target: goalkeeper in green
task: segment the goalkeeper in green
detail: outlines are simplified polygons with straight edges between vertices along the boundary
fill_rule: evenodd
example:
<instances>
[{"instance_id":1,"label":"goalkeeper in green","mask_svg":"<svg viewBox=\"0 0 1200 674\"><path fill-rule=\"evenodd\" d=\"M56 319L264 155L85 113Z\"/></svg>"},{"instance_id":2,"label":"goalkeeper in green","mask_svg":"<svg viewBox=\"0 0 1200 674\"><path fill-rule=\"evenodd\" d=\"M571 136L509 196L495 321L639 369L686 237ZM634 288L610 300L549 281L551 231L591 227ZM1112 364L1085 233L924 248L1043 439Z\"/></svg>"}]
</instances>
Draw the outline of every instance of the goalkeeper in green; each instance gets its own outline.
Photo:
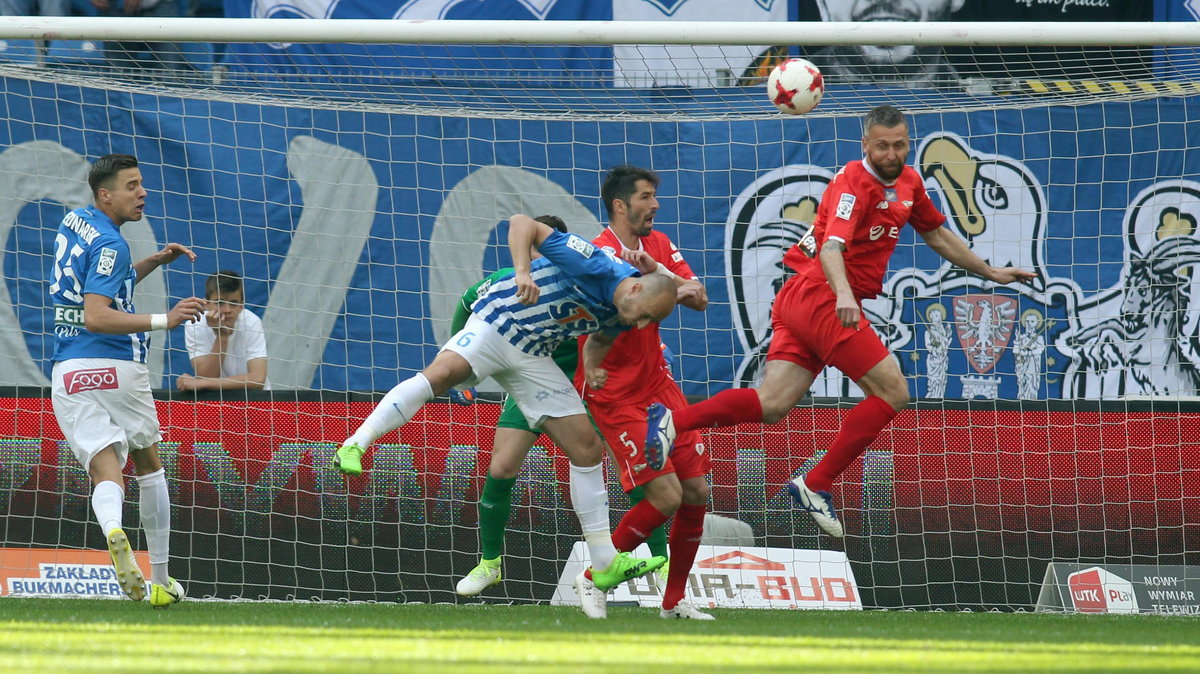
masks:
<instances>
[{"instance_id":1,"label":"goalkeeper in green","mask_svg":"<svg viewBox=\"0 0 1200 674\"><path fill-rule=\"evenodd\" d=\"M488 472L479 503L479 515L481 562L456 584L457 595L474 596L502 580L501 563L504 536L510 514L511 496L519 469L528 453L542 433L541 429L532 429L513 398L508 397L498 420ZM501 269L473 285L463 293L452 320L450 334L455 334L462 329L471 313L470 307L495 279L506 276L512 269ZM550 356L570 379L574 379L578 361L578 346L575 340L566 340ZM653 555L667 556L667 537L664 525L654 530L646 542ZM474 389L455 390L449 394L452 401L465 406L475 401ZM566 234L567 228L562 219L552 215L543 215L534 219ZM644 499L639 486L628 493L632 506ZM656 579L661 589L665 582L665 577Z\"/></svg>"}]
</instances>

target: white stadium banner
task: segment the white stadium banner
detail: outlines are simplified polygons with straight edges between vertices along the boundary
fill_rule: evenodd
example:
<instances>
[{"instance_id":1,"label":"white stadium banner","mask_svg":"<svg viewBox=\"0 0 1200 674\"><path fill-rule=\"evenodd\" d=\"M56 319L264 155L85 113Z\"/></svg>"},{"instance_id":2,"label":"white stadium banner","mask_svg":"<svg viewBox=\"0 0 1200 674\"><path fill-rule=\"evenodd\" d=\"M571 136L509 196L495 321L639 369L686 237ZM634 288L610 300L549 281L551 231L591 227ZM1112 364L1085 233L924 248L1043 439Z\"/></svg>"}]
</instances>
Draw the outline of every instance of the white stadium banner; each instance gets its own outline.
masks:
<instances>
[{"instance_id":1,"label":"white stadium banner","mask_svg":"<svg viewBox=\"0 0 1200 674\"><path fill-rule=\"evenodd\" d=\"M1200 567L1172 565L1097 565L1072 562L1051 562L1047 567L1035 611L1041 612L1181 615L1200 615Z\"/></svg>"},{"instance_id":2,"label":"white stadium banner","mask_svg":"<svg viewBox=\"0 0 1200 674\"><path fill-rule=\"evenodd\" d=\"M701 545L689 577L686 598L698 607L723 608L825 609L862 610L861 597L845 553L838 551ZM585 543L576 542L564 566L551 605L578 605L579 601L573 587L574 579L590 562ZM661 596L648 577L621 584L609 593L609 602L655 607L661 604ZM635 553L636 557L650 557L648 549L642 544Z\"/></svg>"},{"instance_id":3,"label":"white stadium banner","mask_svg":"<svg viewBox=\"0 0 1200 674\"><path fill-rule=\"evenodd\" d=\"M621 87L696 87L733 86L742 75L770 45L752 46L685 45L618 45L613 47L615 85ZM757 21L786 22L788 18L788 3L784 0L613 0L613 21Z\"/></svg>"}]
</instances>

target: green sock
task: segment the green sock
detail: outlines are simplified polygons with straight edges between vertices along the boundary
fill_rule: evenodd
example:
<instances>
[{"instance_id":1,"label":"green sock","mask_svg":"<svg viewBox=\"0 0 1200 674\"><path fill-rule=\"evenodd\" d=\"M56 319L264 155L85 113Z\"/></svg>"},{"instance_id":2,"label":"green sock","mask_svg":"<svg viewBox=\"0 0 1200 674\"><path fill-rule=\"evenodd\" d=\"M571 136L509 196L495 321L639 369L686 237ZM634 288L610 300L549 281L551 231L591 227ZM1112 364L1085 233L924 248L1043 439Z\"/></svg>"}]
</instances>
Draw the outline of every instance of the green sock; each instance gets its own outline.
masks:
<instances>
[{"instance_id":1,"label":"green sock","mask_svg":"<svg viewBox=\"0 0 1200 674\"><path fill-rule=\"evenodd\" d=\"M668 557L668 543L667 526L665 523L652 531L645 541L652 555L659 556ZM645 498L644 492L641 487L636 487L627 493L632 507Z\"/></svg>"},{"instance_id":2,"label":"green sock","mask_svg":"<svg viewBox=\"0 0 1200 674\"><path fill-rule=\"evenodd\" d=\"M482 559L497 559L502 553L504 536L511 509L511 494L517 478L502 479L488 475L479 501L479 518L481 549Z\"/></svg>"}]
</instances>

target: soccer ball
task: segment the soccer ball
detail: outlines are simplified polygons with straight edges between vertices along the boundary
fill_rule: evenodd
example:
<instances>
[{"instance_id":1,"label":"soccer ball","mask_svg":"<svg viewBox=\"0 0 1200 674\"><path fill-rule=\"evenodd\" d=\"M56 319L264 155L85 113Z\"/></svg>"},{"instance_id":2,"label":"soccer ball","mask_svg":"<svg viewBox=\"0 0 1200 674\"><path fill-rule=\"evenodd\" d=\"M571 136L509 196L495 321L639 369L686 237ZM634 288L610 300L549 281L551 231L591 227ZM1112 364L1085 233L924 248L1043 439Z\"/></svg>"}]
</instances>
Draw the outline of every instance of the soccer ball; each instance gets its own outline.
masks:
<instances>
[{"instance_id":1,"label":"soccer ball","mask_svg":"<svg viewBox=\"0 0 1200 674\"><path fill-rule=\"evenodd\" d=\"M817 106L824 92L823 78L819 69L809 61L799 58L791 58L776 66L769 75L767 82L768 97L780 111L790 114L805 114Z\"/></svg>"}]
</instances>

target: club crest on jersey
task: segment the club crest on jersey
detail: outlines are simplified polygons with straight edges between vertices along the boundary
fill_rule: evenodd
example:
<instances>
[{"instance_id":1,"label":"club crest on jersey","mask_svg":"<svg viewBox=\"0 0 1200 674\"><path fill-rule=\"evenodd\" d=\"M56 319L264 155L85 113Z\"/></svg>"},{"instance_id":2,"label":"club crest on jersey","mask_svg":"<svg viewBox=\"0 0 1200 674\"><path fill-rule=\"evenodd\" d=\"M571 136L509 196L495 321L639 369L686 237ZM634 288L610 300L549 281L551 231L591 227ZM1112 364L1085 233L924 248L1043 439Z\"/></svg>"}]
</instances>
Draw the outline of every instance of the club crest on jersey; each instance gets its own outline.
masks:
<instances>
[{"instance_id":1,"label":"club crest on jersey","mask_svg":"<svg viewBox=\"0 0 1200 674\"><path fill-rule=\"evenodd\" d=\"M885 188L885 200L890 202L899 200L896 189L892 188Z\"/></svg>"},{"instance_id":2,"label":"club crest on jersey","mask_svg":"<svg viewBox=\"0 0 1200 674\"><path fill-rule=\"evenodd\" d=\"M573 235L567 239L567 247L577 252L585 258L590 258L595 250L594 246L580 237Z\"/></svg>"},{"instance_id":3,"label":"club crest on jersey","mask_svg":"<svg viewBox=\"0 0 1200 674\"><path fill-rule=\"evenodd\" d=\"M835 214L836 217L845 220L849 220L851 216L856 200L855 195L846 193L841 195Z\"/></svg>"},{"instance_id":4,"label":"club crest on jersey","mask_svg":"<svg viewBox=\"0 0 1200 674\"><path fill-rule=\"evenodd\" d=\"M97 264L97 273L107 276L111 275L114 269L117 256L117 250L110 248L102 248L100 252L100 257Z\"/></svg>"}]
</instances>

